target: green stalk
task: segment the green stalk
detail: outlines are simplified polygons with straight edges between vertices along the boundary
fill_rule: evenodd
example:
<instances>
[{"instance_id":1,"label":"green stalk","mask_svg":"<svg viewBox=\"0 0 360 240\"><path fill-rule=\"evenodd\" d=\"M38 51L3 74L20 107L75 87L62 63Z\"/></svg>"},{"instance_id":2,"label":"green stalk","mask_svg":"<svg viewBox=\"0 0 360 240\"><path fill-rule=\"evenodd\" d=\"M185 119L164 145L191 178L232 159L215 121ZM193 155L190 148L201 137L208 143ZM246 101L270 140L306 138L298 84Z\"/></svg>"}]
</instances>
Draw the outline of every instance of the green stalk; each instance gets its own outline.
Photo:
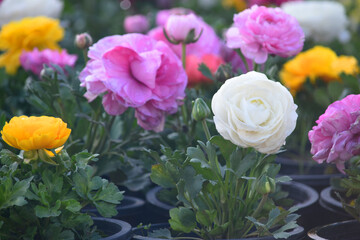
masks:
<instances>
[{"instance_id":1,"label":"green stalk","mask_svg":"<svg viewBox=\"0 0 360 240\"><path fill-rule=\"evenodd\" d=\"M237 52L238 54L241 58L245 66L247 72L249 72L249 66L247 61L245 57L239 48L238 50L237 48Z\"/></svg>"},{"instance_id":2,"label":"green stalk","mask_svg":"<svg viewBox=\"0 0 360 240\"><path fill-rule=\"evenodd\" d=\"M186 69L186 43L182 42L181 44L182 48L182 64L184 69Z\"/></svg>"},{"instance_id":3,"label":"green stalk","mask_svg":"<svg viewBox=\"0 0 360 240\"><path fill-rule=\"evenodd\" d=\"M209 129L206 123L206 119L204 119L201 121L203 129L205 133L207 139L209 142L211 137Z\"/></svg>"}]
</instances>

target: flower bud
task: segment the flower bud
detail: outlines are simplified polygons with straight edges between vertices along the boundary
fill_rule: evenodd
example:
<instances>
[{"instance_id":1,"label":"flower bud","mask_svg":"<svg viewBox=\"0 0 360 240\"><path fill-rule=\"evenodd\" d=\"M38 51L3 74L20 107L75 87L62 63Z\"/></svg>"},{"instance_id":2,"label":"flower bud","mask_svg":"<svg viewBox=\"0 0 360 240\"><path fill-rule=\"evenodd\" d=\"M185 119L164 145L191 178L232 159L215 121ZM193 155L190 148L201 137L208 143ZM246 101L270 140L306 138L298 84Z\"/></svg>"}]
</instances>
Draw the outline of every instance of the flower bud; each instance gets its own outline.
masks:
<instances>
[{"instance_id":1,"label":"flower bud","mask_svg":"<svg viewBox=\"0 0 360 240\"><path fill-rule=\"evenodd\" d=\"M86 49L90 47L93 43L92 37L87 33L84 33L76 35L75 40L75 46L81 49Z\"/></svg>"},{"instance_id":2,"label":"flower bud","mask_svg":"<svg viewBox=\"0 0 360 240\"><path fill-rule=\"evenodd\" d=\"M52 78L55 71L53 68L47 67L46 66L41 70L40 75L40 79L43 79Z\"/></svg>"},{"instance_id":3,"label":"flower bud","mask_svg":"<svg viewBox=\"0 0 360 240\"><path fill-rule=\"evenodd\" d=\"M23 156L24 161L25 163L29 163L32 160L37 160L39 156L38 157L38 153L37 150L32 150L28 151L24 151Z\"/></svg>"},{"instance_id":4,"label":"flower bud","mask_svg":"<svg viewBox=\"0 0 360 240\"><path fill-rule=\"evenodd\" d=\"M234 75L232 71L232 67L228 64L224 64L219 66L215 73L215 77L216 81L223 82L227 81L226 80L231 78L235 76Z\"/></svg>"},{"instance_id":5,"label":"flower bud","mask_svg":"<svg viewBox=\"0 0 360 240\"><path fill-rule=\"evenodd\" d=\"M259 194L263 195L275 192L275 186L276 188L275 180L267 176L265 176L263 175L256 183L255 188L257 189L255 189Z\"/></svg>"},{"instance_id":6,"label":"flower bud","mask_svg":"<svg viewBox=\"0 0 360 240\"><path fill-rule=\"evenodd\" d=\"M139 15L128 16L125 18L124 23L124 28L127 33L145 33L149 28L149 22L146 16L138 14Z\"/></svg>"},{"instance_id":7,"label":"flower bud","mask_svg":"<svg viewBox=\"0 0 360 240\"><path fill-rule=\"evenodd\" d=\"M169 39L170 42L177 43L181 42L186 43L192 43L197 41L201 35L202 31L201 27L201 23L198 18L198 17L193 14L189 14L187 15L171 15L168 19L165 28L165 36Z\"/></svg>"},{"instance_id":8,"label":"flower bud","mask_svg":"<svg viewBox=\"0 0 360 240\"><path fill-rule=\"evenodd\" d=\"M201 121L208 117L211 113L210 109L209 108L206 103L205 103L203 99L199 98L197 98L194 103L192 110L192 115L193 119L197 121Z\"/></svg>"}]
</instances>

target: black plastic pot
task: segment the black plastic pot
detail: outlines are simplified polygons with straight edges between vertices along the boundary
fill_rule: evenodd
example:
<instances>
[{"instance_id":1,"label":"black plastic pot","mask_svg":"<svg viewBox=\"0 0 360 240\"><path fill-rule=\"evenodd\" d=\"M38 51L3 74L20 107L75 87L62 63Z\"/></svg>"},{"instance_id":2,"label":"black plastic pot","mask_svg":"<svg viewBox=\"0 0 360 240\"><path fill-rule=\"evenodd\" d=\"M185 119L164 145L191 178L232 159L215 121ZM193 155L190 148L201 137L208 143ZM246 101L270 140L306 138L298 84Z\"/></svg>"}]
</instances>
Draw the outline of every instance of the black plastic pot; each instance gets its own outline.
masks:
<instances>
[{"instance_id":1,"label":"black plastic pot","mask_svg":"<svg viewBox=\"0 0 360 240\"><path fill-rule=\"evenodd\" d=\"M320 206L324 209L323 219L326 220L322 225L337 222L348 220L353 218L342 208L342 203L338 200L331 187L328 187L321 191L320 196L319 202Z\"/></svg>"},{"instance_id":2,"label":"black plastic pot","mask_svg":"<svg viewBox=\"0 0 360 240\"><path fill-rule=\"evenodd\" d=\"M318 201L319 197L318 193L313 189L305 184L299 183L293 181L286 183L282 183L282 190L289 192L289 198L293 199L296 204L295 206L299 209L297 213L301 215L300 219L298 220L301 225L305 227L305 231L315 226L316 222L312 221L313 217L313 213L315 204ZM152 216L153 220L151 220L152 223L167 222L169 218L169 210L175 207L174 206L161 202L157 197L157 193L163 188L159 187L155 187L146 194L146 198L148 206L147 208L150 215Z\"/></svg>"},{"instance_id":3,"label":"black plastic pot","mask_svg":"<svg viewBox=\"0 0 360 240\"><path fill-rule=\"evenodd\" d=\"M308 236L310 239L321 240L358 240L360 237L360 224L358 221L354 220L350 220L350 221L339 222L319 227L317 227L313 229L308 232Z\"/></svg>"},{"instance_id":4,"label":"black plastic pot","mask_svg":"<svg viewBox=\"0 0 360 240\"><path fill-rule=\"evenodd\" d=\"M107 218L97 217L93 217L94 224L95 224L97 228L101 233L105 235L106 236L100 239L102 240L127 240L131 239L132 234L131 225L128 223L120 220Z\"/></svg>"},{"instance_id":5,"label":"black plastic pot","mask_svg":"<svg viewBox=\"0 0 360 240\"><path fill-rule=\"evenodd\" d=\"M326 173L327 164L318 164L314 161L305 161L303 167L305 170L306 174L300 174L299 171L300 170L299 163L289 158L281 157L277 157L275 161L281 165L280 175L287 175L291 177L294 181L302 183L312 187L319 192L330 185L330 180L333 178L339 178L345 176L340 173L336 173L330 174Z\"/></svg>"},{"instance_id":6,"label":"black plastic pot","mask_svg":"<svg viewBox=\"0 0 360 240\"><path fill-rule=\"evenodd\" d=\"M116 207L118 214L112 218L119 219L125 221L129 223L133 226L137 226L140 223L146 223L146 219L144 218L145 206L145 201L136 197L124 196L124 198L121 202L121 204ZM82 210L94 216L100 217L101 216L95 207L86 207Z\"/></svg>"},{"instance_id":7,"label":"black plastic pot","mask_svg":"<svg viewBox=\"0 0 360 240\"><path fill-rule=\"evenodd\" d=\"M170 209L174 208L175 207L171 205L163 202L159 200L157 196L158 192L163 188L159 186L156 187L147 192L146 197L147 205L147 209L148 215L152 218L150 222L153 223L160 223L167 222L170 217L169 214Z\"/></svg>"},{"instance_id":8,"label":"black plastic pot","mask_svg":"<svg viewBox=\"0 0 360 240\"><path fill-rule=\"evenodd\" d=\"M133 238L131 239L138 240L161 240L161 238L158 238L148 237L148 232L164 228L168 228L170 227L168 223L162 223L158 224L155 224L150 226L150 228L145 230L144 227L138 228L133 228ZM306 235L303 228L299 226L300 227L293 229L290 233L290 237L286 239L289 240L299 240L304 238L302 237ZM244 238L232 239L233 240L275 240L275 238L271 236L267 236L265 237ZM199 236L189 234L191 235L186 235L182 237L197 237Z\"/></svg>"}]
</instances>

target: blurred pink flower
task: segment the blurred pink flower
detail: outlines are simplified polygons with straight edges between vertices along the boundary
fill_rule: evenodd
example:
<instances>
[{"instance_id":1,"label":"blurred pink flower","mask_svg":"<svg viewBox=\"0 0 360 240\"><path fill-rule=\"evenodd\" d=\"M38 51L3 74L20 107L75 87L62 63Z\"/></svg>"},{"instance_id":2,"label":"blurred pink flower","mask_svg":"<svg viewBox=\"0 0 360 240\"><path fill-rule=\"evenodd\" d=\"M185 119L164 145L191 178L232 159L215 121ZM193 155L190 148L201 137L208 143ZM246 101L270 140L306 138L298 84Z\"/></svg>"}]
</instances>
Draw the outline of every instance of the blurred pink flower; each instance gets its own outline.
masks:
<instances>
[{"instance_id":1,"label":"blurred pink flower","mask_svg":"<svg viewBox=\"0 0 360 240\"><path fill-rule=\"evenodd\" d=\"M299 24L295 18L285 13L279 8L266 8L268 7L254 5L253 7L244 11L234 15L234 24L226 33L226 41L229 48L237 49L240 48L245 57L252 59L259 64L266 62L269 53L284 57L294 56L302 50L304 40L304 34Z\"/></svg>"},{"instance_id":2,"label":"blurred pink flower","mask_svg":"<svg viewBox=\"0 0 360 240\"><path fill-rule=\"evenodd\" d=\"M328 107L324 114L320 116L316 122L318 125L313 127L312 130L308 132L309 139L312 145L311 152L313 155L313 159L319 163L327 162L328 163L335 163L339 170L344 173L344 163L352 157L360 154L360 95L350 95L339 101L337 101L328 106Z\"/></svg>"},{"instance_id":3,"label":"blurred pink flower","mask_svg":"<svg viewBox=\"0 0 360 240\"><path fill-rule=\"evenodd\" d=\"M31 51L24 51L20 57L20 61L23 68L28 71L31 71L35 74L39 76L44 64L48 65L48 66L53 68L50 64L55 64L64 69L66 65L72 67L74 66L78 56L74 55L68 54L66 50L63 50L60 52L56 50L47 49L40 51L36 48Z\"/></svg>"},{"instance_id":4,"label":"blurred pink flower","mask_svg":"<svg viewBox=\"0 0 360 240\"><path fill-rule=\"evenodd\" d=\"M172 114L176 112L181 100L185 97L185 88L187 84L187 77L180 60L167 45L162 42L141 34L128 34L120 36L118 35L103 38L91 47L88 54L89 60L85 68L80 74L81 86L88 88L85 96L91 101L102 93L106 93L103 98L103 104L106 112L112 115L117 115L121 114L129 107L135 108L135 114L139 125L148 130L161 131L163 130L166 114Z\"/></svg>"},{"instance_id":5,"label":"blurred pink flower","mask_svg":"<svg viewBox=\"0 0 360 240\"><path fill-rule=\"evenodd\" d=\"M200 19L196 16L194 14L190 13L191 14L183 15L171 15L168 19L166 23L165 28L167 34L172 41L179 42L184 42L189 34L193 29L194 33L194 39L198 38L201 32L201 25Z\"/></svg>"},{"instance_id":6,"label":"blurred pink flower","mask_svg":"<svg viewBox=\"0 0 360 240\"><path fill-rule=\"evenodd\" d=\"M149 22L146 16L138 14L138 15L127 16L124 21L124 28L127 33L144 33L148 31L149 29Z\"/></svg>"},{"instance_id":7,"label":"blurred pink flower","mask_svg":"<svg viewBox=\"0 0 360 240\"><path fill-rule=\"evenodd\" d=\"M200 23L200 29L203 29L203 32L198 41L194 43L187 44L186 49L186 55L193 55L201 57L205 54L209 54L220 55L221 53L222 43L220 39L216 34L212 27L204 22L201 18L198 18ZM158 27L148 31L148 35L157 40L164 41L181 59L181 48L180 44L176 45L169 42L165 37L163 33L163 27Z\"/></svg>"},{"instance_id":8,"label":"blurred pink flower","mask_svg":"<svg viewBox=\"0 0 360 240\"><path fill-rule=\"evenodd\" d=\"M166 10L162 10L157 13L156 18L156 24L163 27L166 25L168 18L172 15L182 15L187 14L194 13L193 11L189 9L183 8L179 7L181 8L174 8Z\"/></svg>"},{"instance_id":9,"label":"blurred pink flower","mask_svg":"<svg viewBox=\"0 0 360 240\"><path fill-rule=\"evenodd\" d=\"M280 5L286 2L303 1L301 0L249 0L248 3L248 4L250 7L254 5L273 5L271 4L278 6L282 6Z\"/></svg>"}]
</instances>

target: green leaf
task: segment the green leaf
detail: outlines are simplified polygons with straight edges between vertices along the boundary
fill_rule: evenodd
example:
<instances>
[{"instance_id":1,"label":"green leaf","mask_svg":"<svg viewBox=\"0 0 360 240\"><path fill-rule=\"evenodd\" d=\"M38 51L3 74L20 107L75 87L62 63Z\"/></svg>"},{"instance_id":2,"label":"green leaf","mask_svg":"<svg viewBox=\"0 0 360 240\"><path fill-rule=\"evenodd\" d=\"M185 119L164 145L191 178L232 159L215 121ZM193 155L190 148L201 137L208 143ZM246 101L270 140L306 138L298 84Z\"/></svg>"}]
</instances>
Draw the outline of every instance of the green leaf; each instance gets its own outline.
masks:
<instances>
[{"instance_id":1,"label":"green leaf","mask_svg":"<svg viewBox=\"0 0 360 240\"><path fill-rule=\"evenodd\" d=\"M104 185L100 193L97 193L96 200L97 201L103 201L109 203L116 204L120 204L121 200L123 200L123 192L119 191L118 187L113 183L110 183L108 181L104 182Z\"/></svg>"},{"instance_id":2,"label":"green leaf","mask_svg":"<svg viewBox=\"0 0 360 240\"><path fill-rule=\"evenodd\" d=\"M190 198L192 199L196 198L196 197L201 190L202 188L202 184L204 180L201 175L196 175L196 173L193 167L189 166L186 166L182 171L182 177L185 183L185 189L189 195Z\"/></svg>"},{"instance_id":3,"label":"green leaf","mask_svg":"<svg viewBox=\"0 0 360 240\"><path fill-rule=\"evenodd\" d=\"M81 152L76 154L71 158L75 160L75 164L77 168L85 169L89 162L93 161L97 161L97 158L98 154L93 154L86 152Z\"/></svg>"},{"instance_id":4,"label":"green leaf","mask_svg":"<svg viewBox=\"0 0 360 240\"><path fill-rule=\"evenodd\" d=\"M353 93L359 94L360 92L360 88L359 81L355 76L349 75L342 73L340 76L345 85L351 89Z\"/></svg>"},{"instance_id":5,"label":"green leaf","mask_svg":"<svg viewBox=\"0 0 360 240\"><path fill-rule=\"evenodd\" d=\"M47 189L50 194L53 192L57 193L61 193L63 185L63 178L55 174L51 171L47 169L42 173L42 179Z\"/></svg>"},{"instance_id":6,"label":"green leaf","mask_svg":"<svg viewBox=\"0 0 360 240\"><path fill-rule=\"evenodd\" d=\"M252 151L253 152L248 153L242 160L241 157L241 153L240 149L238 149L232 153L230 157L232 168L235 172L237 177L238 178L242 177L246 172L256 164L256 153Z\"/></svg>"},{"instance_id":7,"label":"green leaf","mask_svg":"<svg viewBox=\"0 0 360 240\"><path fill-rule=\"evenodd\" d=\"M61 205L61 201L59 200L57 200L54 206L50 208L38 205L35 208L35 213L37 217L41 218L52 217L56 217L60 215L61 214L61 210L60 212L59 209Z\"/></svg>"},{"instance_id":8,"label":"green leaf","mask_svg":"<svg viewBox=\"0 0 360 240\"><path fill-rule=\"evenodd\" d=\"M178 208L174 208L170 210L170 215L171 219L169 221L171 228L176 231L180 231L186 233L188 233L192 231L196 226L196 218L194 212L187 208L182 207Z\"/></svg>"},{"instance_id":9,"label":"green leaf","mask_svg":"<svg viewBox=\"0 0 360 240\"><path fill-rule=\"evenodd\" d=\"M71 240L75 239L74 233L73 232L69 230L64 230L66 231L61 232L59 236L59 239L64 240Z\"/></svg>"},{"instance_id":10,"label":"green leaf","mask_svg":"<svg viewBox=\"0 0 360 240\"><path fill-rule=\"evenodd\" d=\"M331 102L329 98L325 89L323 88L319 88L314 91L314 98L315 100L320 106L327 107Z\"/></svg>"},{"instance_id":11,"label":"green leaf","mask_svg":"<svg viewBox=\"0 0 360 240\"><path fill-rule=\"evenodd\" d=\"M206 77L214 81L215 81L215 78L212 73L210 69L203 63L201 63L198 68L199 71Z\"/></svg>"},{"instance_id":12,"label":"green leaf","mask_svg":"<svg viewBox=\"0 0 360 240\"><path fill-rule=\"evenodd\" d=\"M332 102L338 100L340 97L344 89L344 84L341 83L337 81L333 81L329 83L328 82L327 90Z\"/></svg>"},{"instance_id":13,"label":"green leaf","mask_svg":"<svg viewBox=\"0 0 360 240\"><path fill-rule=\"evenodd\" d=\"M13 180L9 177L5 177L0 179L0 209L2 209L13 206L22 206L26 204L27 202L25 199L25 195L30 185L31 180L32 181L33 177L17 182L13 185Z\"/></svg>"},{"instance_id":14,"label":"green leaf","mask_svg":"<svg viewBox=\"0 0 360 240\"><path fill-rule=\"evenodd\" d=\"M117 215L116 205L110 203L104 202L93 202L93 203L100 214L101 216L106 217L112 217Z\"/></svg>"},{"instance_id":15,"label":"green leaf","mask_svg":"<svg viewBox=\"0 0 360 240\"><path fill-rule=\"evenodd\" d=\"M198 222L206 227L207 227L211 226L214 222L214 220L216 216L216 210L212 209L214 210L207 210L197 211L196 214L196 219Z\"/></svg>"},{"instance_id":16,"label":"green leaf","mask_svg":"<svg viewBox=\"0 0 360 240\"><path fill-rule=\"evenodd\" d=\"M79 212L82 207L80 203L80 202L76 201L78 200L72 199L68 199L63 201L62 200L62 204L65 206L65 210L66 209L74 213L75 213Z\"/></svg>"},{"instance_id":17,"label":"green leaf","mask_svg":"<svg viewBox=\"0 0 360 240\"><path fill-rule=\"evenodd\" d=\"M283 182L288 182L292 180L292 178L288 176L282 176L280 177L279 177L275 179L276 183Z\"/></svg>"},{"instance_id":18,"label":"green leaf","mask_svg":"<svg viewBox=\"0 0 360 240\"><path fill-rule=\"evenodd\" d=\"M151 169L151 173L150 177L153 182L165 188L172 188L176 186L176 185L173 180L172 176L170 176L166 170L163 165L159 164L154 164Z\"/></svg>"},{"instance_id":19,"label":"green leaf","mask_svg":"<svg viewBox=\"0 0 360 240\"><path fill-rule=\"evenodd\" d=\"M160 238L171 239L171 231L170 233L169 229L163 228L159 229L158 229L148 233L148 237L156 238Z\"/></svg>"},{"instance_id":20,"label":"green leaf","mask_svg":"<svg viewBox=\"0 0 360 240\"><path fill-rule=\"evenodd\" d=\"M221 153L225 159L229 159L231 154L235 151L236 147L236 145L235 145L228 140L225 140L222 136L218 135L217 136L213 136L210 140L210 142L214 144L219 147Z\"/></svg>"},{"instance_id":21,"label":"green leaf","mask_svg":"<svg viewBox=\"0 0 360 240\"><path fill-rule=\"evenodd\" d=\"M200 149L199 145L197 148L191 147L187 148L187 155L190 159L191 164L198 174L200 174L206 179L211 180L215 180L216 176L210 166L209 163L206 158L204 152Z\"/></svg>"}]
</instances>

